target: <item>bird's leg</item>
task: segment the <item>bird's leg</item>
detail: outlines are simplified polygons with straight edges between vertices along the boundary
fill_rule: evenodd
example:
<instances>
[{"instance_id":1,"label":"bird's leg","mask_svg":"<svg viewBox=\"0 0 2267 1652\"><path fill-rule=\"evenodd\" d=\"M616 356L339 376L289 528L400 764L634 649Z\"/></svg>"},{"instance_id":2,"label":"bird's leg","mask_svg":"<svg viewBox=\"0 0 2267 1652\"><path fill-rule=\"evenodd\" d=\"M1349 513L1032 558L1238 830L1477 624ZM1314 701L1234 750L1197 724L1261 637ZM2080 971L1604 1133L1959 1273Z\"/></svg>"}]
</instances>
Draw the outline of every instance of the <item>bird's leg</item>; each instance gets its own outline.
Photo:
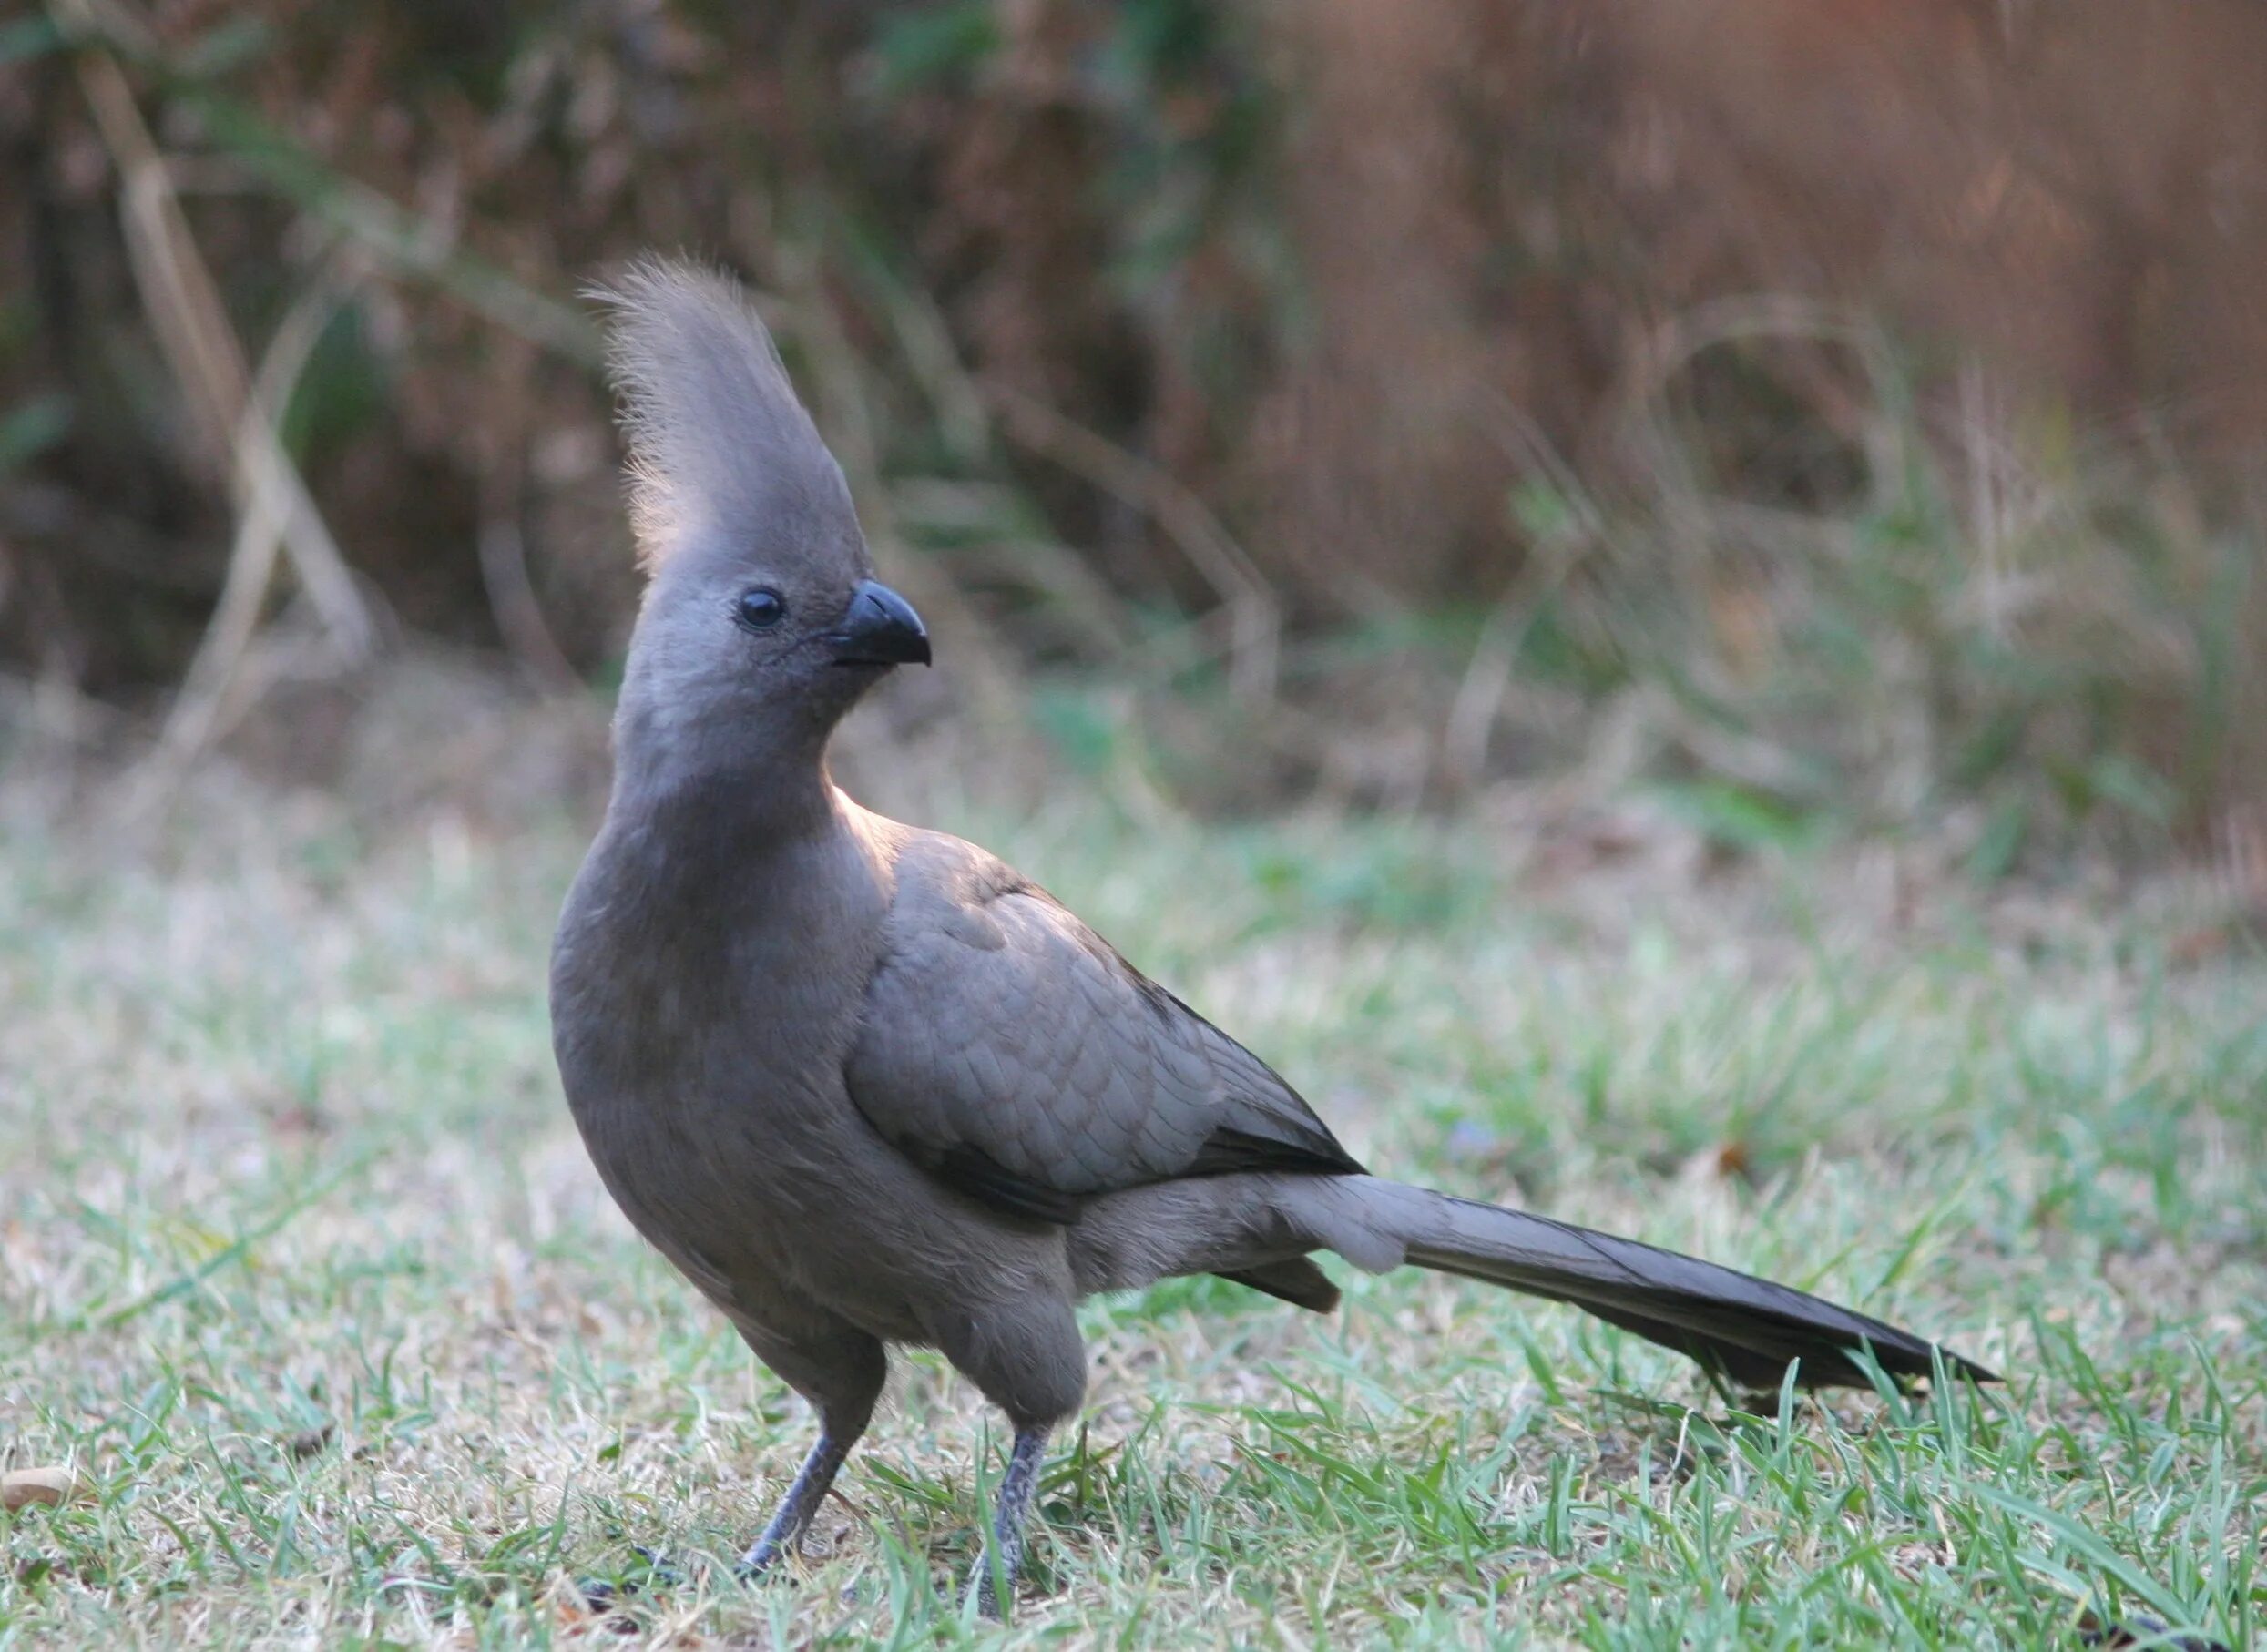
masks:
<instances>
[{"instance_id":1,"label":"bird's leg","mask_svg":"<svg viewBox=\"0 0 2267 1652\"><path fill-rule=\"evenodd\" d=\"M1001 1589L1012 1591L1025 1551L1026 1525L1049 1433L1046 1428L1018 1429L1014 1437L1008 1466L1000 1484L991 1541L979 1557L969 1588L981 1616L996 1620L1003 1616Z\"/></svg>"},{"instance_id":2,"label":"bird's leg","mask_svg":"<svg viewBox=\"0 0 2267 1652\"><path fill-rule=\"evenodd\" d=\"M886 1357L881 1341L819 1310L790 1303L782 1324L734 1321L758 1358L789 1382L818 1412L820 1436L759 1539L746 1551L736 1569L740 1578L751 1579L771 1568L782 1555L797 1547L853 1446L863 1434L886 1378Z\"/></svg>"},{"instance_id":3,"label":"bird's leg","mask_svg":"<svg viewBox=\"0 0 2267 1652\"><path fill-rule=\"evenodd\" d=\"M761 1536L743 1555L737 1569L742 1579L754 1579L768 1571L781 1555L798 1546L857 1438L854 1433L838 1440L833 1429L822 1427L820 1436Z\"/></svg>"}]
</instances>

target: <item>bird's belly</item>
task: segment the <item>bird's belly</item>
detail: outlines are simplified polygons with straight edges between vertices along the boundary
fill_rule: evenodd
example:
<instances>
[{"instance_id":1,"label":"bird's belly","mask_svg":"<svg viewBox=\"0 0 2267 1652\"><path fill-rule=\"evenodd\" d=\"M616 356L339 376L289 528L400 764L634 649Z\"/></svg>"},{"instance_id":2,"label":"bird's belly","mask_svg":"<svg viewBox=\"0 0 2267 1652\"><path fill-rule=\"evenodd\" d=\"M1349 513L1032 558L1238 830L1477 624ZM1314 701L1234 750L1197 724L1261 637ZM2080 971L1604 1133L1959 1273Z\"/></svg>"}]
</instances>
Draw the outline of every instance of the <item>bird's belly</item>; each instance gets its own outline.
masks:
<instances>
[{"instance_id":1,"label":"bird's belly","mask_svg":"<svg viewBox=\"0 0 2267 1652\"><path fill-rule=\"evenodd\" d=\"M577 1103L574 1112L595 1166L633 1226L667 1252L691 1251L734 1273L793 1271L811 1227L848 1190L838 1188L807 1121L787 1107L770 1105L760 1082L740 1086L729 1100L706 1093L698 1085L664 1078Z\"/></svg>"},{"instance_id":2,"label":"bird's belly","mask_svg":"<svg viewBox=\"0 0 2267 1652\"><path fill-rule=\"evenodd\" d=\"M915 1345L934 1342L939 1303L1016 1294L1014 1282L1046 1270L1030 1236L1002 1234L998 1243L969 1249L959 1232L940 1229L939 1191L915 1168L877 1140L845 1096L781 1098L751 1081L724 1102L685 1086L660 1085L577 1101L574 1114L601 1178L633 1226L706 1295L734 1318L761 1326L802 1320L818 1307L884 1341Z\"/></svg>"}]
</instances>

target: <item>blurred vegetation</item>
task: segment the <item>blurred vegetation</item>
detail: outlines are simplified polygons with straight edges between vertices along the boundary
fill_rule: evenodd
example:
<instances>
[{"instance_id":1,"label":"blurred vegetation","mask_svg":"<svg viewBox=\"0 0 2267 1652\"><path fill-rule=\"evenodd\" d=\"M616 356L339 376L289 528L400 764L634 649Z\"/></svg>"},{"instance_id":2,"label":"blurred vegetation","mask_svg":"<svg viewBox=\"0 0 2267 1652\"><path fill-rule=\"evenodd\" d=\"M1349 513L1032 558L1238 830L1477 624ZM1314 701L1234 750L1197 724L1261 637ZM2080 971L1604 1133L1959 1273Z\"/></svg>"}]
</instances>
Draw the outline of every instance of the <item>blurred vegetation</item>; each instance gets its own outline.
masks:
<instances>
[{"instance_id":1,"label":"blurred vegetation","mask_svg":"<svg viewBox=\"0 0 2267 1652\"><path fill-rule=\"evenodd\" d=\"M1250 807L1294 796L1404 804L1566 770L1651 781L1735 849L1850 826L1951 821L1985 872L2062 846L2241 839L2267 786L2257 460L2267 431L2267 14L2247 0L1322 0L1281 8L1167 0L887 0L747 6L661 0L390 5L47 0L0 25L0 653L11 673L167 716L166 740L192 754L276 682L345 671L397 628L499 651L550 686L607 680L635 597L582 285L638 249L685 247L733 266L758 286L894 576L1025 683L1034 720L1073 761L1126 767L1200 806Z\"/></svg>"}]
</instances>

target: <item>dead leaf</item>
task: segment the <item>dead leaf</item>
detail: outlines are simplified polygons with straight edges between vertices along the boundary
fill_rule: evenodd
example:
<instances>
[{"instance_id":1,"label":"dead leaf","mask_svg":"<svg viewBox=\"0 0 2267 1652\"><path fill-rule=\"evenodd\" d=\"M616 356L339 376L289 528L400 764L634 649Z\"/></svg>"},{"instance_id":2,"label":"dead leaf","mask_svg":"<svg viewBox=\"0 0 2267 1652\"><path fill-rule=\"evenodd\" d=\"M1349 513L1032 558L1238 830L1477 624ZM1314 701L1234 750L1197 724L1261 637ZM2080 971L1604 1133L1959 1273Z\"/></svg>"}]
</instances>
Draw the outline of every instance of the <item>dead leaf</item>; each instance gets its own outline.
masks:
<instances>
[{"instance_id":1,"label":"dead leaf","mask_svg":"<svg viewBox=\"0 0 2267 1652\"><path fill-rule=\"evenodd\" d=\"M35 1504L58 1507L72 1498L80 1488L71 1469L59 1466L42 1466L7 1472L0 1476L0 1507L12 1513Z\"/></svg>"}]
</instances>

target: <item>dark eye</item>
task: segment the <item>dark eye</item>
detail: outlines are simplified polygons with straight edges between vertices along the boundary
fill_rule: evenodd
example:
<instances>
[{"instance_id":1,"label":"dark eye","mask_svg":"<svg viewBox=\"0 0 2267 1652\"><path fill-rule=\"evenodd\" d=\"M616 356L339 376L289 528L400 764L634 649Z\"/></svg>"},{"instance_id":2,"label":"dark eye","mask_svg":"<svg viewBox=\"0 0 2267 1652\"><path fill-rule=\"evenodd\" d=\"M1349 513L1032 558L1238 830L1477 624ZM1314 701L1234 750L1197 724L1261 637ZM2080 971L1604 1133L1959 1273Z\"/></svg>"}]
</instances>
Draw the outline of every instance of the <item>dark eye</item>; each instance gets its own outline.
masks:
<instances>
[{"instance_id":1,"label":"dark eye","mask_svg":"<svg viewBox=\"0 0 2267 1652\"><path fill-rule=\"evenodd\" d=\"M757 587L741 594L737 606L737 617L740 624L752 630L763 630L775 627L787 614L787 606L782 597L775 590L769 587Z\"/></svg>"}]
</instances>

